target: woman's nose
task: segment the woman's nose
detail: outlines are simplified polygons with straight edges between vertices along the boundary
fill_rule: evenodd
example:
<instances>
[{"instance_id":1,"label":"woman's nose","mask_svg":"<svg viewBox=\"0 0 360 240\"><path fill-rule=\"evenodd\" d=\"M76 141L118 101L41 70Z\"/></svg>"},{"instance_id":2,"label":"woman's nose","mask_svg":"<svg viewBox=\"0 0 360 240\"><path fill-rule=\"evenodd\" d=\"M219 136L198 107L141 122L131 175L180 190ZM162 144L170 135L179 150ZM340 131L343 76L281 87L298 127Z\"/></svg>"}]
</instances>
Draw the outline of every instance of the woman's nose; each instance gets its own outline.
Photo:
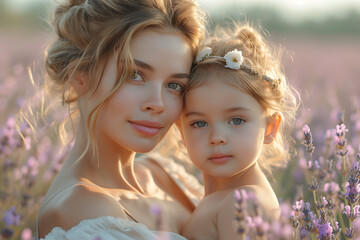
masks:
<instances>
[{"instance_id":1,"label":"woman's nose","mask_svg":"<svg viewBox=\"0 0 360 240\"><path fill-rule=\"evenodd\" d=\"M156 85L154 83L154 86L151 86L148 90L147 96L142 106L142 110L145 111L150 111L158 113L160 113L164 111L165 105L163 99L163 91L162 86Z\"/></svg>"}]
</instances>

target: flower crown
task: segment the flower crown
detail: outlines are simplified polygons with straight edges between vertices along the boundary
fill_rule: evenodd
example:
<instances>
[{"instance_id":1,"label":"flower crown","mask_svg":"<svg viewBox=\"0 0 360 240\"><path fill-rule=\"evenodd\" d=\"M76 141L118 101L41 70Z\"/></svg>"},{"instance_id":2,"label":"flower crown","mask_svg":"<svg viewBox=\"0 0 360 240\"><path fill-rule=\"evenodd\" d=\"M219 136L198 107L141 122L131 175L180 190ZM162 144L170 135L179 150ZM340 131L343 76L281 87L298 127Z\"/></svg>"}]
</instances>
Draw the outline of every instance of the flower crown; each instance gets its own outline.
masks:
<instances>
[{"instance_id":1,"label":"flower crown","mask_svg":"<svg viewBox=\"0 0 360 240\"><path fill-rule=\"evenodd\" d=\"M242 56L242 52L236 49L225 54L224 57L212 55L212 49L209 47L204 47L199 53L196 59L196 63L200 63L202 61L207 60L205 59L216 58L222 60L226 62L225 67L231 69L236 69L236 70L240 69L252 74L260 76L263 79L271 83L274 83L274 79L268 76L259 74L249 66L247 66L244 62L244 57Z\"/></svg>"}]
</instances>

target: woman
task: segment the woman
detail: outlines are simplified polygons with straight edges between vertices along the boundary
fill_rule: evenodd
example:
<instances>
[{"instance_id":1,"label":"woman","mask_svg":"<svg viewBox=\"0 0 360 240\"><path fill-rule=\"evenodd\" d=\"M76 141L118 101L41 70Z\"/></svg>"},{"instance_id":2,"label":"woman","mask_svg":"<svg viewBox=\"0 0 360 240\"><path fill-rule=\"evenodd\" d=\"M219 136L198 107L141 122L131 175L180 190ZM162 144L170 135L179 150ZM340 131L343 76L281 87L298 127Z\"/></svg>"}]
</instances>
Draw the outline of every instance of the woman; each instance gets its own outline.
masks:
<instances>
[{"instance_id":1,"label":"woman","mask_svg":"<svg viewBox=\"0 0 360 240\"><path fill-rule=\"evenodd\" d=\"M189 178L184 172L169 174L170 168L160 163L173 164L156 157L151 158L145 157L135 162L135 154L149 152L159 143L178 118L182 108L182 92L187 83L191 65L204 32L204 14L193 0L69 0L55 8L54 24L58 37L48 50L46 57L46 66L49 79L62 94L64 102L76 107L71 116L75 123L74 145L61 169L48 191L39 210L38 223L38 235L42 238L52 231L48 238L75 238L81 234L81 239L93 239L102 234L101 229L111 228L116 229L119 235L113 235L120 239L130 238L145 239L156 232L147 229L157 229L156 216L149 211L154 205L161 209L162 217L168 223L161 229L179 234L194 208L189 188L179 186L174 176ZM181 239L179 235L173 234L174 239Z\"/></svg>"}]
</instances>

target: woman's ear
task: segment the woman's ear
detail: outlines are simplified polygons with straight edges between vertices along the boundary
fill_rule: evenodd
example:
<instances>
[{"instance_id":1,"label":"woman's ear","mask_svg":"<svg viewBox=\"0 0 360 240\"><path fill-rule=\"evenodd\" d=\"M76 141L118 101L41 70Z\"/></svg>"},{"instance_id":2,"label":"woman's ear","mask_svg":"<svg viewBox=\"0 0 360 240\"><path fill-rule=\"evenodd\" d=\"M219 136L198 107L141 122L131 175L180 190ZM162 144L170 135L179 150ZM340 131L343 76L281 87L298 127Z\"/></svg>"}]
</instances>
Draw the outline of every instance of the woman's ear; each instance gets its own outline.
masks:
<instances>
[{"instance_id":1,"label":"woman's ear","mask_svg":"<svg viewBox=\"0 0 360 240\"><path fill-rule=\"evenodd\" d=\"M279 128L280 123L282 118L280 113L276 112L271 116L267 118L267 125L264 140L264 144L270 144L276 136L277 133Z\"/></svg>"},{"instance_id":2,"label":"woman's ear","mask_svg":"<svg viewBox=\"0 0 360 240\"><path fill-rule=\"evenodd\" d=\"M88 91L88 77L86 73L82 71L78 70L74 72L69 76L70 78L70 83L72 87L75 91L77 93L78 97L84 94Z\"/></svg>"}]
</instances>

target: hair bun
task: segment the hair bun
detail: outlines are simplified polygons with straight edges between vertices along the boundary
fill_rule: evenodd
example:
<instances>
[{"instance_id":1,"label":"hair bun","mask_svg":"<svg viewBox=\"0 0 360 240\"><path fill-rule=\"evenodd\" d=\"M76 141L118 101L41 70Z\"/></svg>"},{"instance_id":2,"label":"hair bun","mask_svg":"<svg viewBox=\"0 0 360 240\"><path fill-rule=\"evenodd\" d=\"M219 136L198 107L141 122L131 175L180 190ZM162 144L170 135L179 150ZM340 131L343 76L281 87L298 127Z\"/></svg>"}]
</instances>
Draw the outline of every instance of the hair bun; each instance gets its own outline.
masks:
<instances>
[{"instance_id":1,"label":"hair bun","mask_svg":"<svg viewBox=\"0 0 360 240\"><path fill-rule=\"evenodd\" d=\"M255 62L269 61L270 59L268 58L272 58L269 51L270 49L268 45L265 41L260 32L251 27L248 23L247 25L242 26L237 28L236 34L235 37L240 40L247 50L247 53L253 57Z\"/></svg>"},{"instance_id":2,"label":"hair bun","mask_svg":"<svg viewBox=\"0 0 360 240\"><path fill-rule=\"evenodd\" d=\"M244 42L250 42L248 43L255 42L256 42L258 37L255 33L253 28L252 28L248 26L243 26L238 29L236 36L237 38Z\"/></svg>"},{"instance_id":3,"label":"hair bun","mask_svg":"<svg viewBox=\"0 0 360 240\"><path fill-rule=\"evenodd\" d=\"M54 25L56 28L57 34L61 37L67 40L73 41L77 47L81 48L85 46L87 41L86 27L87 25L84 13L85 9L83 5L86 0L70 0L57 8L55 12L54 19ZM79 36L83 36L83 38L79 38Z\"/></svg>"}]
</instances>

